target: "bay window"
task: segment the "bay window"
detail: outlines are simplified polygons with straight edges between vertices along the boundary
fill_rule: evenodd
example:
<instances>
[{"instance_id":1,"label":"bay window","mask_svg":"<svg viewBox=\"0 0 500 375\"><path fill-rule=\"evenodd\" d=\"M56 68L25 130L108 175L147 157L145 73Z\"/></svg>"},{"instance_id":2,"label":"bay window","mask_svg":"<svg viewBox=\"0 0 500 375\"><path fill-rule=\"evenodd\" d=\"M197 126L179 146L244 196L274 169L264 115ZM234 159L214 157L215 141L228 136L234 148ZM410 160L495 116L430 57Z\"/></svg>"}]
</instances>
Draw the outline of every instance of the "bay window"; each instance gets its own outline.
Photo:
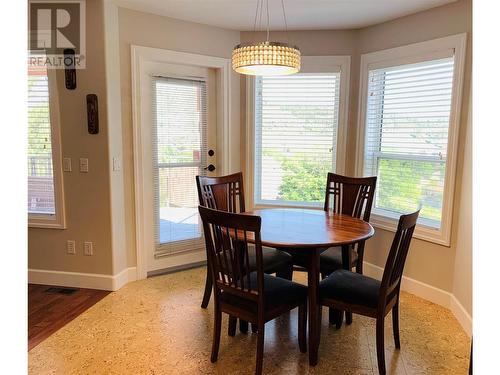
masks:
<instances>
[{"instance_id":1,"label":"bay window","mask_svg":"<svg viewBox=\"0 0 500 375\"><path fill-rule=\"evenodd\" d=\"M253 86L254 123L253 142L254 163L253 168L253 200L255 205L308 206L322 206L324 199L324 193L327 173L343 168L344 159L342 141L344 136L341 124L345 123L345 118L341 112L341 100L343 106L346 90L342 86L346 82L341 82L342 70L332 65L328 67L314 69L315 64L311 63L308 70L306 57L306 67L301 73L288 76L270 76L256 77Z\"/></svg>"},{"instance_id":2,"label":"bay window","mask_svg":"<svg viewBox=\"0 0 500 375\"><path fill-rule=\"evenodd\" d=\"M362 99L363 111L360 120L363 137L360 145L362 149L357 171L366 176L378 176L377 187L372 211L375 224L390 227L391 220L396 220L402 213L408 213L420 208L418 237L448 244L454 182L456 151L456 142L458 131L463 51L460 37L451 37L418 44L416 48L410 46L363 55L362 62L363 86Z\"/></svg>"}]
</instances>

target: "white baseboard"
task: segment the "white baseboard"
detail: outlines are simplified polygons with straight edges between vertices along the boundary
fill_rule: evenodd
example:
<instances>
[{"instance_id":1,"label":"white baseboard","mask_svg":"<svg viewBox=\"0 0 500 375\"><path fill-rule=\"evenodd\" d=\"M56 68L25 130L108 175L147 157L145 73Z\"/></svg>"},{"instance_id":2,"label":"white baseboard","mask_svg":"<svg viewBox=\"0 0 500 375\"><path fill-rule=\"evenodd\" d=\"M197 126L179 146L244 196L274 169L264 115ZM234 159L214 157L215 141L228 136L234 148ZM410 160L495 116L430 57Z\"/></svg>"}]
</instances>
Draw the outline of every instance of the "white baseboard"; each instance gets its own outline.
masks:
<instances>
[{"instance_id":1,"label":"white baseboard","mask_svg":"<svg viewBox=\"0 0 500 375\"><path fill-rule=\"evenodd\" d=\"M451 311L460 323L468 335L472 338L472 318L459 301L454 295L451 295L450 304L450 309Z\"/></svg>"},{"instance_id":2,"label":"white baseboard","mask_svg":"<svg viewBox=\"0 0 500 375\"><path fill-rule=\"evenodd\" d=\"M34 284L39 284L60 286L115 291L119 289L128 282L136 280L136 267L131 267L123 270L119 273L115 275L96 274L88 273L82 273L59 271L35 269L28 269L28 282Z\"/></svg>"},{"instance_id":3,"label":"white baseboard","mask_svg":"<svg viewBox=\"0 0 500 375\"><path fill-rule=\"evenodd\" d=\"M119 273L117 275L113 276L113 291L119 290L120 288L130 282L137 280L137 274L136 267L130 267L123 270Z\"/></svg>"},{"instance_id":4,"label":"white baseboard","mask_svg":"<svg viewBox=\"0 0 500 375\"><path fill-rule=\"evenodd\" d=\"M403 275L403 279L401 285L401 289L407 292L415 295L444 307L450 310L462 326L468 335L471 336L472 332L472 318L452 293L443 290ZM383 273L383 268L367 262L363 262L363 272L365 275L381 280Z\"/></svg>"}]
</instances>

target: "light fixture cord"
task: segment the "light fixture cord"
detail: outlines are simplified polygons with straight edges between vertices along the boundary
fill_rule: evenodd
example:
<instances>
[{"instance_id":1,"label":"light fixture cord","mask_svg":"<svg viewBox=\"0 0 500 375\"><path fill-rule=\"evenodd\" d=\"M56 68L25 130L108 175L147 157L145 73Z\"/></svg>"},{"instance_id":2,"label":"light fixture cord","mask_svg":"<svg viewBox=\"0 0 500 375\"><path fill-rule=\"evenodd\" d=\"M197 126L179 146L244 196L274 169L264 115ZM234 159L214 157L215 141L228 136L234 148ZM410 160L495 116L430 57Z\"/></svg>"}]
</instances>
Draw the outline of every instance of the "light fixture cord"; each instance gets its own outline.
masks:
<instances>
[{"instance_id":1,"label":"light fixture cord","mask_svg":"<svg viewBox=\"0 0 500 375\"><path fill-rule=\"evenodd\" d=\"M270 29L270 24L269 7L269 0L266 0L267 16L267 30L266 41L269 42Z\"/></svg>"},{"instance_id":2,"label":"light fixture cord","mask_svg":"<svg viewBox=\"0 0 500 375\"><path fill-rule=\"evenodd\" d=\"M255 14L254 25L253 30L254 34L256 31L257 21L259 10L260 0L257 0L257 4Z\"/></svg>"},{"instance_id":3,"label":"light fixture cord","mask_svg":"<svg viewBox=\"0 0 500 375\"><path fill-rule=\"evenodd\" d=\"M283 16L284 20L285 27L285 31L288 43L288 44L292 44L290 42L290 39L288 31L287 20L285 11L284 0L281 0Z\"/></svg>"},{"instance_id":4,"label":"light fixture cord","mask_svg":"<svg viewBox=\"0 0 500 375\"><path fill-rule=\"evenodd\" d=\"M257 24L259 25L259 29L263 28L262 27L262 21L263 15L264 1L266 1L267 24L266 41L269 42L270 32L270 19L269 4L269 0L257 0L256 8L255 12L253 32L256 33L257 29ZM286 38L287 38L288 44L290 44L290 38L288 30L288 26L285 9L284 0L281 0L282 9L284 21Z\"/></svg>"},{"instance_id":5,"label":"light fixture cord","mask_svg":"<svg viewBox=\"0 0 500 375\"><path fill-rule=\"evenodd\" d=\"M262 28L262 16L264 4L264 0L261 0L260 12L259 17L259 30L263 29Z\"/></svg>"}]
</instances>

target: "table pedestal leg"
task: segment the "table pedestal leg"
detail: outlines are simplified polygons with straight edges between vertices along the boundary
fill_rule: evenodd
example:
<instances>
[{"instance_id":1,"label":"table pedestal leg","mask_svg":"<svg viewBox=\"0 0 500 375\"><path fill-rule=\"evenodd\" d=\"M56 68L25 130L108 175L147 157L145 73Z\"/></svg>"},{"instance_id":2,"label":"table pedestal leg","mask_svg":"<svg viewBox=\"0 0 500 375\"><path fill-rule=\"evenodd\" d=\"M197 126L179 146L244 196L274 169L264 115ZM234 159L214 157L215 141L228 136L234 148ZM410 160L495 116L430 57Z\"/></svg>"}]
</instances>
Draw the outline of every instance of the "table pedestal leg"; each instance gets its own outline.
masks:
<instances>
[{"instance_id":1,"label":"table pedestal leg","mask_svg":"<svg viewBox=\"0 0 500 375\"><path fill-rule=\"evenodd\" d=\"M320 329L321 323L319 320L321 315L319 310L321 307L319 304L319 271L320 267L319 258L319 251L316 249L308 252L308 283L309 315L309 331L308 329L309 337L309 362L311 366L316 366L318 359L318 351L320 339Z\"/></svg>"}]
</instances>

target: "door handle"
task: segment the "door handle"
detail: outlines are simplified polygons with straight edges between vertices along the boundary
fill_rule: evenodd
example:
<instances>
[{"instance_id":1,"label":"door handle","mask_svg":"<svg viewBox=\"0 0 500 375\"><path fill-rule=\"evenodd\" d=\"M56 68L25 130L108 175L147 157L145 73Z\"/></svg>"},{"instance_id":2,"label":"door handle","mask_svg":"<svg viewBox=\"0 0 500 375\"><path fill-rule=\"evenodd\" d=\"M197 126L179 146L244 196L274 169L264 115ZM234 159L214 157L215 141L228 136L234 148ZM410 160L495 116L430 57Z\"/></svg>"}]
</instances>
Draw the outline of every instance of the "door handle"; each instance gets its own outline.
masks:
<instances>
[{"instance_id":1,"label":"door handle","mask_svg":"<svg viewBox=\"0 0 500 375\"><path fill-rule=\"evenodd\" d=\"M207 171L212 172L216 169L214 165L213 164L209 164L208 166L203 168L205 170L209 170Z\"/></svg>"}]
</instances>

